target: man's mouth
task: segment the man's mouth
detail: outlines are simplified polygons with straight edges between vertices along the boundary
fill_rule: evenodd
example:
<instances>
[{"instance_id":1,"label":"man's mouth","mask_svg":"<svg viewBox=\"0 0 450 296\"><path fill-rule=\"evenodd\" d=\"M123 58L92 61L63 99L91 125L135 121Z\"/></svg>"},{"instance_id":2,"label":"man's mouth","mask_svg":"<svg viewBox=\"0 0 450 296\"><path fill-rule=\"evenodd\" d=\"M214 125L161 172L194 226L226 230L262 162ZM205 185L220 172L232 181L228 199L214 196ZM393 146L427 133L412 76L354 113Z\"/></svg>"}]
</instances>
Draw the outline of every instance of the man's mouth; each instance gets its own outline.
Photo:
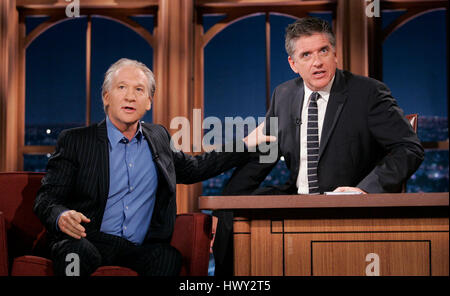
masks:
<instances>
[{"instance_id":1,"label":"man's mouth","mask_svg":"<svg viewBox=\"0 0 450 296\"><path fill-rule=\"evenodd\" d=\"M313 72L313 77L316 78L323 78L325 76L326 72L325 70L319 70L321 71L317 71Z\"/></svg>"},{"instance_id":2,"label":"man's mouth","mask_svg":"<svg viewBox=\"0 0 450 296\"><path fill-rule=\"evenodd\" d=\"M125 106L121 108L123 109L123 110L128 113L134 112L136 109L130 106Z\"/></svg>"}]
</instances>

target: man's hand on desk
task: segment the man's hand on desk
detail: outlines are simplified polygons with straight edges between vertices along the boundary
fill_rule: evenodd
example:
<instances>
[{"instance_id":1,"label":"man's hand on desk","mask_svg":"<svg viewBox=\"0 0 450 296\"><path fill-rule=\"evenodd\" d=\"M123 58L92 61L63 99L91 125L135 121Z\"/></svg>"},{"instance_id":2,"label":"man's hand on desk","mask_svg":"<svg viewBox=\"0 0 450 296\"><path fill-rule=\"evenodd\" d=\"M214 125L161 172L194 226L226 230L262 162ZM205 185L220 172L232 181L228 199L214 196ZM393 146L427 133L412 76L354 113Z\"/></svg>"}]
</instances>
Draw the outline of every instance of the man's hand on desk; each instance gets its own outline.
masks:
<instances>
[{"instance_id":1,"label":"man's hand on desk","mask_svg":"<svg viewBox=\"0 0 450 296\"><path fill-rule=\"evenodd\" d=\"M333 192L358 192L362 194L366 194L368 193L356 187L350 187L342 186L344 187L339 187L334 190Z\"/></svg>"}]
</instances>

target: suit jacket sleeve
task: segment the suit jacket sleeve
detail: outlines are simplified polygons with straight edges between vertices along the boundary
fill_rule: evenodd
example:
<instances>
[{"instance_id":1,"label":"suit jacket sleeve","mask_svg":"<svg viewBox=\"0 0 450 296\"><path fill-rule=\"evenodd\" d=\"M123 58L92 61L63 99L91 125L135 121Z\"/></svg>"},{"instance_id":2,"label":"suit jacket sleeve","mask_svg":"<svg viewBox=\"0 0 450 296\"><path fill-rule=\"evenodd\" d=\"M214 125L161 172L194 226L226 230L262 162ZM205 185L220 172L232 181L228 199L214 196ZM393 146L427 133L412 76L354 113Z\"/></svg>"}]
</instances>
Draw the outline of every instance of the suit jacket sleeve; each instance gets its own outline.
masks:
<instances>
[{"instance_id":1,"label":"suit jacket sleeve","mask_svg":"<svg viewBox=\"0 0 450 296\"><path fill-rule=\"evenodd\" d=\"M257 152L251 154L248 162L241 166L237 167L224 189L222 193L224 195L239 195L250 194L257 189L276 164L280 155L280 149L278 146L278 157L273 163L264 163L260 162L260 156ZM276 97L276 89L274 90L268 112L266 114L266 134L270 129L270 117L276 117L275 113Z\"/></svg>"},{"instance_id":2,"label":"suit jacket sleeve","mask_svg":"<svg viewBox=\"0 0 450 296\"><path fill-rule=\"evenodd\" d=\"M241 164L247 161L249 154L247 150L240 152L223 152L213 151L194 156L185 153L181 151L177 151L171 144L176 175L176 183L191 184L206 180ZM168 140L170 143L170 135L165 128L164 129ZM222 151L225 151L225 145L222 146Z\"/></svg>"},{"instance_id":3,"label":"suit jacket sleeve","mask_svg":"<svg viewBox=\"0 0 450 296\"><path fill-rule=\"evenodd\" d=\"M424 151L417 136L401 110L393 98L389 89L382 82L378 82L369 102L368 119L368 127L370 132L381 146L386 150L386 155L375 167L357 186L368 193L401 192L402 183L406 180L417 170L424 158Z\"/></svg>"},{"instance_id":4,"label":"suit jacket sleeve","mask_svg":"<svg viewBox=\"0 0 450 296\"><path fill-rule=\"evenodd\" d=\"M55 152L49 160L47 166L47 172L42 181L42 185L37 194L34 205L34 211L49 232L56 232L56 221L61 213L69 209L64 205L67 198L73 185L76 166L73 156L74 145L70 144L69 134L63 131L58 138Z\"/></svg>"}]
</instances>

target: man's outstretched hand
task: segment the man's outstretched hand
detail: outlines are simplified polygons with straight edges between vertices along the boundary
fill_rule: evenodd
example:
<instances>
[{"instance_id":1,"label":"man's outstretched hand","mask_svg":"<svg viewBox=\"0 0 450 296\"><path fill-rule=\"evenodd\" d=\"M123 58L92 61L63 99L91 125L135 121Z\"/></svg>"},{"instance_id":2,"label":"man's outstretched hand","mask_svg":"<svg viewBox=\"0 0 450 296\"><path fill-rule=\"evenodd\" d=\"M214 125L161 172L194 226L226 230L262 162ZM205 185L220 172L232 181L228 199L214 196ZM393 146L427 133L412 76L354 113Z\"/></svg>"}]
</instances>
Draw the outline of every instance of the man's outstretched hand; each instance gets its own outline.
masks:
<instances>
[{"instance_id":1,"label":"man's outstretched hand","mask_svg":"<svg viewBox=\"0 0 450 296\"><path fill-rule=\"evenodd\" d=\"M243 140L249 149L257 146L261 144L262 143L270 142L274 142L278 139L274 136L268 136L263 133L264 129L265 122L263 122L246 137Z\"/></svg>"}]
</instances>

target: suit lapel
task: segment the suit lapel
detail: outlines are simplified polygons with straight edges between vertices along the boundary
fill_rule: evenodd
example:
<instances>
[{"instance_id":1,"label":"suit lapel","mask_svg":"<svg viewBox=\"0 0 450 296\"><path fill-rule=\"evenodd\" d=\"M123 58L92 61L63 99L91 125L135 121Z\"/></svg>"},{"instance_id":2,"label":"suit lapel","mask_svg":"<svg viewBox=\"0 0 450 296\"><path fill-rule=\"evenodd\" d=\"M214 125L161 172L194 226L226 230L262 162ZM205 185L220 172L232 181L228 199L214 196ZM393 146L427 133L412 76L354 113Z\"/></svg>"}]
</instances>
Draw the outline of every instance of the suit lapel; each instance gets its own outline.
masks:
<instances>
[{"instance_id":1,"label":"suit lapel","mask_svg":"<svg viewBox=\"0 0 450 296\"><path fill-rule=\"evenodd\" d=\"M344 76L341 71L337 69L336 74L335 80L332 87L329 99L326 110L321 136L319 154L319 162L322 155L323 154L340 115L343 107L347 98L347 89Z\"/></svg>"},{"instance_id":2,"label":"suit lapel","mask_svg":"<svg viewBox=\"0 0 450 296\"><path fill-rule=\"evenodd\" d=\"M296 87L293 93L292 98L291 120L295 123L292 125L295 130L295 143L293 156L296 158L294 163L298 164L300 160L299 161L300 141L300 132L302 113L302 109L304 97L304 89L303 80L300 78L296 80Z\"/></svg>"},{"instance_id":3,"label":"suit lapel","mask_svg":"<svg viewBox=\"0 0 450 296\"><path fill-rule=\"evenodd\" d=\"M109 192L109 182L110 178L109 173L109 159L108 138L107 134L106 121L104 120L97 125L97 139L99 142L99 149L96 149L97 153L98 165L98 175L99 195L102 201L105 205Z\"/></svg>"},{"instance_id":4,"label":"suit lapel","mask_svg":"<svg viewBox=\"0 0 450 296\"><path fill-rule=\"evenodd\" d=\"M152 153L152 157L158 169L159 175L164 177L169 187L172 192L175 192L175 189L172 183L168 172L165 166L161 160L160 153L158 145L162 144L160 140L158 142L158 136L153 129L143 124L142 125L142 129L144 136L146 139L148 143Z\"/></svg>"}]
</instances>

